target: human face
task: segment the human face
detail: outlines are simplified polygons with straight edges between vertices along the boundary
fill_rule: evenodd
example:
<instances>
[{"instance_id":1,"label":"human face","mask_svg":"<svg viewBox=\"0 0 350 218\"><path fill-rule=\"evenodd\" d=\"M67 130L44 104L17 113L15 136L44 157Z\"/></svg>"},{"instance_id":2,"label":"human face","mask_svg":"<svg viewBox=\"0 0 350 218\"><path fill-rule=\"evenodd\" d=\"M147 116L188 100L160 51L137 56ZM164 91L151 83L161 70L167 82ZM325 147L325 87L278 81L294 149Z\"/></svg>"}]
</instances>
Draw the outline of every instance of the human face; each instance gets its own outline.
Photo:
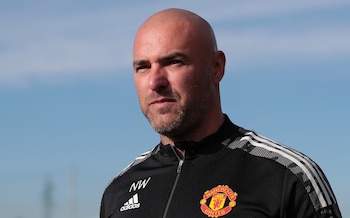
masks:
<instances>
[{"instance_id":1,"label":"human face","mask_svg":"<svg viewBox=\"0 0 350 218\"><path fill-rule=\"evenodd\" d=\"M142 111L154 129L162 135L174 138L182 139L192 132L196 131L202 125L207 112L208 112L212 96L212 87L210 79L211 66L207 48L198 39L198 35L192 30L191 26L185 23L171 23L158 26L146 27L140 29L135 39L134 50L134 80L139 99L140 106Z\"/></svg>"}]
</instances>

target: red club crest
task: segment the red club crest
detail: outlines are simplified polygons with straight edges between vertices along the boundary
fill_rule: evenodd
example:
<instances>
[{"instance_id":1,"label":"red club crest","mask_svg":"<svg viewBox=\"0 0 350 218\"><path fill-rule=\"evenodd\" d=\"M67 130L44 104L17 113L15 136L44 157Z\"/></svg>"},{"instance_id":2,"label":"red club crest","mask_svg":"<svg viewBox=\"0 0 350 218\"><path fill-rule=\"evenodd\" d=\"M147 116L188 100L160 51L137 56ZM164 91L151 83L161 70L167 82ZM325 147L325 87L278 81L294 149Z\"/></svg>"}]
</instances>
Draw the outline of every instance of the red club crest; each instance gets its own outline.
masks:
<instances>
[{"instance_id":1,"label":"red club crest","mask_svg":"<svg viewBox=\"0 0 350 218\"><path fill-rule=\"evenodd\" d=\"M209 217L215 217L215 218L223 216L229 213L232 209L232 208L236 206L237 193L235 192L230 188L226 185L219 185L209 190L207 190L203 195L203 197L200 202L201 206L201 211Z\"/></svg>"}]
</instances>

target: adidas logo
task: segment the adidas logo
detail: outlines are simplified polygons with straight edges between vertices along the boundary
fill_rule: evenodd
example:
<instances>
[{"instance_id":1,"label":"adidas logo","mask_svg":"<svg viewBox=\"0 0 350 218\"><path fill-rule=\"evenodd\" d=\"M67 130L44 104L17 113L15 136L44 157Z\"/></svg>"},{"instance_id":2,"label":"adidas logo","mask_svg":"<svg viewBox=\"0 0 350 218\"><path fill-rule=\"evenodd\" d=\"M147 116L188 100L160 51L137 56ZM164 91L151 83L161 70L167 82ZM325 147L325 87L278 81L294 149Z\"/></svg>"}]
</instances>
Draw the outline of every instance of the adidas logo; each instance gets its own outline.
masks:
<instances>
[{"instance_id":1,"label":"adidas logo","mask_svg":"<svg viewBox=\"0 0 350 218\"><path fill-rule=\"evenodd\" d=\"M140 204L138 199L138 195L137 193L126 202L124 204L120 209L121 212L124 211L132 209L136 209L140 207Z\"/></svg>"}]
</instances>

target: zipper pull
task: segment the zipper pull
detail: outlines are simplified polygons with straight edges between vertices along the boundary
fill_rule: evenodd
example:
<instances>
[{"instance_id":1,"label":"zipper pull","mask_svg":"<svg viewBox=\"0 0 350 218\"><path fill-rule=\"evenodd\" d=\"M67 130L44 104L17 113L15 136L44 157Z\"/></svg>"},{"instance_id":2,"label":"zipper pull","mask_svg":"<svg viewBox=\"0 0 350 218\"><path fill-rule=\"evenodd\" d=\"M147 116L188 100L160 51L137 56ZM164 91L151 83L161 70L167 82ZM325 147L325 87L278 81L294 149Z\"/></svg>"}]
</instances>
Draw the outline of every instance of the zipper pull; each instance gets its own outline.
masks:
<instances>
[{"instance_id":1,"label":"zipper pull","mask_svg":"<svg viewBox=\"0 0 350 218\"><path fill-rule=\"evenodd\" d=\"M177 172L178 174L181 173L182 166L184 162L184 160L182 159L180 159L179 162L177 169Z\"/></svg>"}]
</instances>

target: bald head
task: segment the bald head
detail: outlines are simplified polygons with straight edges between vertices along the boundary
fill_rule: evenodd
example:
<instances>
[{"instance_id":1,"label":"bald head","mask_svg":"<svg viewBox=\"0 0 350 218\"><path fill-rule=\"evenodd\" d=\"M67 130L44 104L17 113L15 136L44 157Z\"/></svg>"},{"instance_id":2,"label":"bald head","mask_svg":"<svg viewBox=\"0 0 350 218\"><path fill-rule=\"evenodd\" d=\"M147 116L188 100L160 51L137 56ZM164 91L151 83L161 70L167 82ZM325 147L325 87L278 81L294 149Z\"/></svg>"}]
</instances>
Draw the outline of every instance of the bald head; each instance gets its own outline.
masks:
<instances>
[{"instance_id":1,"label":"bald head","mask_svg":"<svg viewBox=\"0 0 350 218\"><path fill-rule=\"evenodd\" d=\"M199 36L198 40L202 41L205 46L213 52L217 52L217 45L215 35L209 23L204 19L198 15L192 12L185 10L181 9L171 8L172 9L167 9L156 13L149 17L140 27L136 36L141 32L146 29L155 28L160 26L171 25L179 25L178 31L181 33L187 27L191 29L191 34L196 34L194 35Z\"/></svg>"},{"instance_id":2,"label":"bald head","mask_svg":"<svg viewBox=\"0 0 350 218\"><path fill-rule=\"evenodd\" d=\"M205 136L214 133L223 122L223 117L220 102L219 83L224 75L225 61L225 56L223 52L217 50L215 36L209 23L199 16L189 11L178 9L167 9L151 16L140 26L135 38L133 56L134 80L142 111L153 127L161 136L162 144L173 144L174 140L185 141L199 141Z\"/></svg>"}]
</instances>

